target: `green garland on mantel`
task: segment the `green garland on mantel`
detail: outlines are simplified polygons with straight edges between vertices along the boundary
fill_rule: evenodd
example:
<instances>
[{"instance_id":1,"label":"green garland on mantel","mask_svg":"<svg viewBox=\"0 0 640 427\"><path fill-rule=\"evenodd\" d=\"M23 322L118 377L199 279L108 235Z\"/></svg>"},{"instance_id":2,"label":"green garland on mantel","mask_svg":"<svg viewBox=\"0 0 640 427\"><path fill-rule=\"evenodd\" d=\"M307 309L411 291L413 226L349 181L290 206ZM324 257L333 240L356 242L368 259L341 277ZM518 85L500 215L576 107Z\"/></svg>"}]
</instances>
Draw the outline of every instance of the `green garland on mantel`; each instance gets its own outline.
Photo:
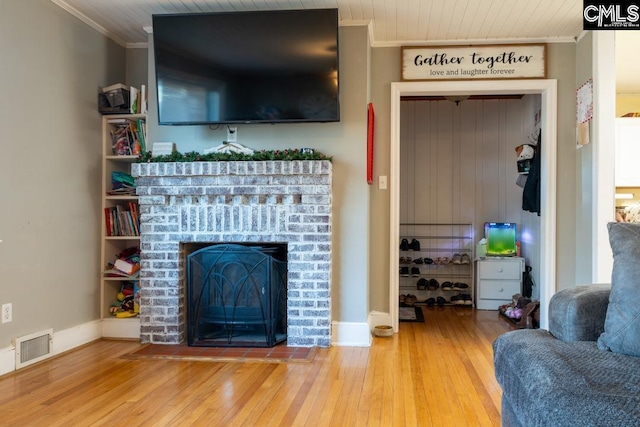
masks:
<instances>
[{"instance_id":1,"label":"green garland on mantel","mask_svg":"<svg viewBox=\"0 0 640 427\"><path fill-rule=\"evenodd\" d=\"M264 150L256 151L252 154L232 153L214 153L204 154L193 151L184 153L176 152L168 155L152 156L151 152L143 153L137 160L138 163L174 162L198 162L235 161L260 161L281 160L285 161L300 160L325 160L332 161L332 157L327 156L317 151L310 153L304 153L298 149L285 149L283 150Z\"/></svg>"}]
</instances>

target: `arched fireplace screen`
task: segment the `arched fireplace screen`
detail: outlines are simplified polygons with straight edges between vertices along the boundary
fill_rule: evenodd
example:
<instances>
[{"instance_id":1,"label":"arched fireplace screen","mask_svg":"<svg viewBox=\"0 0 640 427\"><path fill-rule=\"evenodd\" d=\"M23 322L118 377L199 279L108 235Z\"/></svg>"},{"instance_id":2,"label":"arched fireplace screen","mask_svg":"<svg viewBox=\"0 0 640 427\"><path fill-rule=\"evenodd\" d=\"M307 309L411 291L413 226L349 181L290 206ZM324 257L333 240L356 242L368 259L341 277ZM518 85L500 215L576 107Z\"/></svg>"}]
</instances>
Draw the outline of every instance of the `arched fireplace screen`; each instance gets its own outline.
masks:
<instances>
[{"instance_id":1,"label":"arched fireplace screen","mask_svg":"<svg viewBox=\"0 0 640 427\"><path fill-rule=\"evenodd\" d=\"M287 262L286 245L280 244L218 244L201 248L187 256L187 289L188 345L193 346L224 347L271 347L287 339Z\"/></svg>"}]
</instances>

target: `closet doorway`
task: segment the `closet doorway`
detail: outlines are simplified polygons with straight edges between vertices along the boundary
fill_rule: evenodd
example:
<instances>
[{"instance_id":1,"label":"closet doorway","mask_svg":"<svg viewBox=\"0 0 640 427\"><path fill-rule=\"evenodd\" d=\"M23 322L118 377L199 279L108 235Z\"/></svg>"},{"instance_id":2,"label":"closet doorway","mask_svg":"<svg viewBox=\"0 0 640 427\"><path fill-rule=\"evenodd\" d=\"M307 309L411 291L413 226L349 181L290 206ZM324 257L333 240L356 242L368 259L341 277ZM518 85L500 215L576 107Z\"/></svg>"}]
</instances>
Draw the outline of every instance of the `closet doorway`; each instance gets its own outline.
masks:
<instances>
[{"instance_id":1,"label":"closet doorway","mask_svg":"<svg viewBox=\"0 0 640 427\"><path fill-rule=\"evenodd\" d=\"M549 300L555 291L555 275L556 175L556 132L557 126L556 113L557 97L555 80L508 80L506 81L484 81L412 82L392 83L391 92L390 207L390 284L389 297L390 316L394 331L398 332L398 316L399 278L397 272L397 261L399 256L400 190L400 134L401 114L400 101L402 97L473 95L503 95L536 94L541 95L541 124L543 145L541 164L541 202L542 212L540 226L540 299L543 309L541 315L541 327L547 327L547 316L546 309Z\"/></svg>"}]
</instances>

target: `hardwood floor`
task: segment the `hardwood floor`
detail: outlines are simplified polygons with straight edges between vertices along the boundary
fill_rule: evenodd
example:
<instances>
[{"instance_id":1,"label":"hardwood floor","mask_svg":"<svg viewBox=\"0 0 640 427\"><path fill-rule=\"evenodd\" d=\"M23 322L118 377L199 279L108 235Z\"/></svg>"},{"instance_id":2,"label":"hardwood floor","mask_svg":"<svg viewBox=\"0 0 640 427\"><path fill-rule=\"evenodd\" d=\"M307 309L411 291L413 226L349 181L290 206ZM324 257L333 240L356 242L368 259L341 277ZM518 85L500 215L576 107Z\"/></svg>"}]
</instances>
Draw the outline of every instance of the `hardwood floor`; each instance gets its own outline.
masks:
<instances>
[{"instance_id":1,"label":"hardwood floor","mask_svg":"<svg viewBox=\"0 0 640 427\"><path fill-rule=\"evenodd\" d=\"M263 362L225 362L169 360L123 357L142 347L137 342L99 340L60 356L0 377L0 426L49 426L270 426L499 426L501 390L494 377L491 342L512 327L495 312L476 311L467 307L424 308L425 323L400 323L400 333L390 338L375 338L370 348L338 347L318 349L312 362L267 363Z\"/></svg>"}]
</instances>

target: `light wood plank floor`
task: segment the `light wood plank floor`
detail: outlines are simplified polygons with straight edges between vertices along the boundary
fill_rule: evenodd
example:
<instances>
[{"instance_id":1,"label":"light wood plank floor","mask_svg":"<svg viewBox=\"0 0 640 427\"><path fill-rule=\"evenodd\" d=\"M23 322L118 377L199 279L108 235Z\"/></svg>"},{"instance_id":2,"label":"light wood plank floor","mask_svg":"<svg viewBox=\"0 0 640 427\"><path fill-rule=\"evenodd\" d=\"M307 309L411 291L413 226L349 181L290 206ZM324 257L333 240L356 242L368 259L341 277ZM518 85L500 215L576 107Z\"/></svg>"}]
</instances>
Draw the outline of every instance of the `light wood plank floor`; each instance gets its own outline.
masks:
<instances>
[{"instance_id":1,"label":"light wood plank floor","mask_svg":"<svg viewBox=\"0 0 640 427\"><path fill-rule=\"evenodd\" d=\"M318 350L312 363L216 362L122 358L140 347L138 343L123 341L98 341L49 360L0 377L0 426L10 426L265 426L499 426L501 390L494 377L491 342L499 335L509 330L511 326L495 312L476 311L466 307L425 308L426 323L400 323L400 333L391 338L375 338L370 348L334 347Z\"/></svg>"}]
</instances>

